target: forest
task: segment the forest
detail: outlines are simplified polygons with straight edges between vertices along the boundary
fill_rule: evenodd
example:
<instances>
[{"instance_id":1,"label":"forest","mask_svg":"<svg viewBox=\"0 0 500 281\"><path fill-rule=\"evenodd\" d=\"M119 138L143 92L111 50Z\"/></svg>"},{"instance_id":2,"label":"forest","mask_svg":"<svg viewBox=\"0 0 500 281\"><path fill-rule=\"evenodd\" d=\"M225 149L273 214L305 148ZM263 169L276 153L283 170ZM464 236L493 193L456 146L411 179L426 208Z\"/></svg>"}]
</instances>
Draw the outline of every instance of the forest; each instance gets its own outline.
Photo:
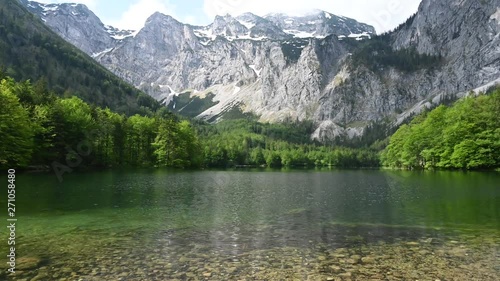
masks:
<instances>
[{"instance_id":1,"label":"forest","mask_svg":"<svg viewBox=\"0 0 500 281\"><path fill-rule=\"evenodd\" d=\"M163 107L149 114L128 116L88 104L76 96L60 97L49 91L43 79L33 84L28 81L18 82L8 76L0 81L0 121L1 152L0 163L1 168L29 168L53 166L53 168L70 167L76 168L125 166L130 167L174 167L178 168L231 167L242 165L277 167L305 166L374 167L379 165L377 152L367 149L358 149L323 146L312 142L308 137L313 129L312 123L306 122L299 124L261 124L254 120L227 120L214 125L197 121L182 120Z\"/></svg>"},{"instance_id":2,"label":"forest","mask_svg":"<svg viewBox=\"0 0 500 281\"><path fill-rule=\"evenodd\" d=\"M311 141L310 136L314 130L314 125L311 121L299 122L293 122L278 124L264 124L251 119L240 119L223 121L214 125L206 124L197 124L196 128L199 136L202 141L205 164L210 167L220 167L244 165L276 167L310 167L319 166L342 167L376 167L380 165L377 151L366 148L350 148L333 145L324 145Z\"/></svg>"},{"instance_id":3,"label":"forest","mask_svg":"<svg viewBox=\"0 0 500 281\"><path fill-rule=\"evenodd\" d=\"M244 166L289 167L303 167L324 166L348 168L353 167L387 167L407 169L491 169L500 167L500 89L491 89L487 95L464 98L449 107L442 105L415 118L411 123L403 125L389 138L387 147L380 154L380 144L388 142L381 140L370 146L366 144L351 148L334 144L326 145L312 141L309 137L314 130L314 124L309 121L277 124L259 123L256 118L250 116L245 119L227 120L212 124L196 120L182 119L164 108L142 115L137 114L129 116L88 104L76 96L60 97L49 91L44 81L40 80L33 84L28 81L18 82L8 76L0 81L0 139L0 149L3 153L0 157L0 167L5 168L30 168L54 166L103 167L131 167L220 168Z\"/></svg>"},{"instance_id":4,"label":"forest","mask_svg":"<svg viewBox=\"0 0 500 281\"><path fill-rule=\"evenodd\" d=\"M0 84L0 118L1 122L0 133L1 138L0 149L4 152L0 158L0 167L24 167L42 165L48 165L52 163L75 163L83 155L84 160L82 166L110 167L119 165L134 166L150 166L157 165L187 167L201 165L202 159L199 158L199 145L189 122L178 120L165 109L158 110L149 116L133 115L128 117L114 112L107 108L103 109L86 103L76 96L61 98L48 91L43 83L16 82L11 78L4 78Z\"/></svg>"},{"instance_id":5,"label":"forest","mask_svg":"<svg viewBox=\"0 0 500 281\"><path fill-rule=\"evenodd\" d=\"M476 97L472 95L458 101L453 105L449 107L442 105L429 112L416 117L410 124L401 126L391 138L388 146L382 155L382 161L385 166L396 168L411 169L492 169L500 167L500 88L491 88L486 95L480 95Z\"/></svg>"},{"instance_id":6,"label":"forest","mask_svg":"<svg viewBox=\"0 0 500 281\"><path fill-rule=\"evenodd\" d=\"M122 80L74 46L70 44L56 34L34 15L27 11L20 2L12 1L0 1L0 51L0 77L4 73L18 81L25 80L37 81L42 80L50 90L59 96L68 96L76 95L87 103L109 108L116 112L129 115L138 114L144 115L156 110L161 106L156 100Z\"/></svg>"}]
</instances>

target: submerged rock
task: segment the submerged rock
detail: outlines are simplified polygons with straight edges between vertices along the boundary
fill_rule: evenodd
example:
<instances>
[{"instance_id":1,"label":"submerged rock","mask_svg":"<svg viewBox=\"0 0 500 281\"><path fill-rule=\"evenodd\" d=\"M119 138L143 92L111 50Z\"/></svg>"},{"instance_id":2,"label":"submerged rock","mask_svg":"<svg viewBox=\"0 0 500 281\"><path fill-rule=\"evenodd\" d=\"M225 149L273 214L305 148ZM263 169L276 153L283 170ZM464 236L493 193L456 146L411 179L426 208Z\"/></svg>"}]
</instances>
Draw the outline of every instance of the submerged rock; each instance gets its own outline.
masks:
<instances>
[{"instance_id":1,"label":"submerged rock","mask_svg":"<svg viewBox=\"0 0 500 281\"><path fill-rule=\"evenodd\" d=\"M25 270L38 268L41 264L42 263L42 259L38 257L21 257L17 259L16 264L16 269L19 270Z\"/></svg>"},{"instance_id":2,"label":"submerged rock","mask_svg":"<svg viewBox=\"0 0 500 281\"><path fill-rule=\"evenodd\" d=\"M371 264L375 263L375 258L371 257L365 257L361 258L362 263L365 264Z\"/></svg>"}]
</instances>

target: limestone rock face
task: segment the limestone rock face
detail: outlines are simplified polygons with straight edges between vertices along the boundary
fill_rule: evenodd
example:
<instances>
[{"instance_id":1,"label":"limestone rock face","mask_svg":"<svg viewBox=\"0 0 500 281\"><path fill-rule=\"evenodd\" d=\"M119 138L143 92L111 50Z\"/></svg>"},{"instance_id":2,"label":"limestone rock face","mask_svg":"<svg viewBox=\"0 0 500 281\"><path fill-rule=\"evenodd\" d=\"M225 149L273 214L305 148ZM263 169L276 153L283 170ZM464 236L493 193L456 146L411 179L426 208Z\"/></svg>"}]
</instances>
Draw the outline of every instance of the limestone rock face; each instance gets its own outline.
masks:
<instances>
[{"instance_id":1,"label":"limestone rock face","mask_svg":"<svg viewBox=\"0 0 500 281\"><path fill-rule=\"evenodd\" d=\"M44 22L49 27L63 38L91 56L104 51L112 47L124 38L132 35L132 30L120 30L111 26L104 25L98 17L84 5L80 4L67 3L59 4L45 4L27 0L19 0L28 10L41 18Z\"/></svg>"},{"instance_id":2,"label":"limestone rock face","mask_svg":"<svg viewBox=\"0 0 500 281\"><path fill-rule=\"evenodd\" d=\"M362 36L369 37L375 33L375 29L371 26L363 23L360 23L353 19L341 16L337 16L327 12L318 10L307 15L295 17L284 14L271 14L264 17L268 20L274 23L285 32L305 37L310 37L307 35L312 35L318 37L325 37L332 34L339 36L345 36L358 37Z\"/></svg>"},{"instance_id":3,"label":"limestone rock face","mask_svg":"<svg viewBox=\"0 0 500 281\"><path fill-rule=\"evenodd\" d=\"M424 0L421 4L419 10L411 24L401 30L395 34L393 46L397 49L408 48L416 48L419 53L440 54L446 58L447 65L444 69L446 78L451 79L457 88L448 90L464 91L487 83L499 77L500 69L500 0L473 1L469 0L452 0L440 1Z\"/></svg>"},{"instance_id":4,"label":"limestone rock face","mask_svg":"<svg viewBox=\"0 0 500 281\"><path fill-rule=\"evenodd\" d=\"M188 99L210 99L211 107L200 109L197 117L214 122L224 117L225 113L235 108L258 115L262 121L278 122L286 120L315 120L318 128L312 137L322 141L341 136L353 137L362 135L370 123L389 120L396 125L406 118L428 107L435 106L447 98L457 98L469 91L485 85L491 85L500 79L500 0L423 0L416 14L392 33L379 38L394 52L410 52L422 55L431 55L437 61L412 70L403 70L393 65L376 64L375 67L359 62L359 53L374 40L374 27L320 10L301 17L273 14L262 17L249 13L235 17L228 15L216 17L213 23L207 26L195 26L184 24L167 15L156 13L149 18L142 29L135 31L123 31L105 25L83 5L69 4L41 4L31 1L21 0L32 12L41 17L49 27L116 74L182 114L185 105L176 104L178 95L187 95ZM380 56L379 52L373 51L373 57Z\"/></svg>"},{"instance_id":5,"label":"limestone rock face","mask_svg":"<svg viewBox=\"0 0 500 281\"><path fill-rule=\"evenodd\" d=\"M322 101L314 119L322 124L314 134L317 139L328 139L339 134L343 127L342 122L349 124L358 123L359 128L351 127L343 131L350 135L363 133L364 122L389 117L395 125L400 124L404 119L429 107L436 106L445 99L459 98L472 90L485 90L484 85L491 86L500 81L500 0L475 1L471 0L423 0L416 15L389 36L389 40L394 50L404 50L413 49L422 54L428 54L442 57L439 68L426 68L408 73L392 69L369 70L363 66L351 65L348 79L339 87L324 90Z\"/></svg>"}]
</instances>

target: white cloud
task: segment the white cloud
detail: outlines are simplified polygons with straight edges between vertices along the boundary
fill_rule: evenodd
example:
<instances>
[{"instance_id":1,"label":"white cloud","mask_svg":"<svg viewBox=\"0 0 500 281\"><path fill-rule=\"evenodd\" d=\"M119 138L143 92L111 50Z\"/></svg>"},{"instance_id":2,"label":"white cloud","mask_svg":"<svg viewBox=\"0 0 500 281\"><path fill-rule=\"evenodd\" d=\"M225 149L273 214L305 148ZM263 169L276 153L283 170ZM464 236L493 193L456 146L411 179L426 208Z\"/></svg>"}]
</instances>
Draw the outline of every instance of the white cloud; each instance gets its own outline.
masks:
<instances>
[{"instance_id":1,"label":"white cloud","mask_svg":"<svg viewBox=\"0 0 500 281\"><path fill-rule=\"evenodd\" d=\"M36 0L36 2L45 3L49 4L52 3L67 3L69 2L74 3L78 3L86 5L89 9L94 10L96 9L97 5L97 0Z\"/></svg>"},{"instance_id":2,"label":"white cloud","mask_svg":"<svg viewBox=\"0 0 500 281\"><path fill-rule=\"evenodd\" d=\"M181 19L181 22L186 23L193 25L203 25L203 23L200 19L193 15L188 15Z\"/></svg>"},{"instance_id":3,"label":"white cloud","mask_svg":"<svg viewBox=\"0 0 500 281\"><path fill-rule=\"evenodd\" d=\"M227 13L234 15L238 15L245 12L252 12L258 15L263 15L274 12L283 12L291 14L302 14L315 9L321 9L339 15L347 16L372 25L380 32L390 30L406 20L412 14L417 11L418 6L421 0L337 0L333 1L315 0L294 0L282 1L260 0L247 1L245 0L204 0L204 11L208 17L212 18L216 15L223 15Z\"/></svg>"},{"instance_id":4,"label":"white cloud","mask_svg":"<svg viewBox=\"0 0 500 281\"><path fill-rule=\"evenodd\" d=\"M102 19L104 23L123 29L128 29L137 30L143 27L146 20L151 15L156 12L160 12L164 14L170 15L176 18L174 11L175 7L169 1L161 0L138 0L138 1L130 5L126 11L122 13L119 19L115 20L110 20Z\"/></svg>"}]
</instances>

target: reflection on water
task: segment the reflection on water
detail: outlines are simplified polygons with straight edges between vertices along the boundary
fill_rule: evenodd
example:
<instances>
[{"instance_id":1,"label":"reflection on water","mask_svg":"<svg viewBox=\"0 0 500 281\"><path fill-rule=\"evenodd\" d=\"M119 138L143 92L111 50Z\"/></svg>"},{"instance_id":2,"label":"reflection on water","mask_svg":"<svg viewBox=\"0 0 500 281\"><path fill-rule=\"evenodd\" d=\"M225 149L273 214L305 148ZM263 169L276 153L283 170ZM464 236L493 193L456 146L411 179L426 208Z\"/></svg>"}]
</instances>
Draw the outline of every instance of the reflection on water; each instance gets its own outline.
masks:
<instances>
[{"instance_id":1,"label":"reflection on water","mask_svg":"<svg viewBox=\"0 0 500 281\"><path fill-rule=\"evenodd\" d=\"M226 172L222 171L182 172L145 170L137 171L88 173L69 175L61 185L50 175L20 175L17 184L19 226L18 231L20 271L10 279L43 280L388 280L495 280L500 274L498 262L500 255L500 175L493 173L416 173L387 171L290 171L278 172L262 171Z\"/></svg>"}]
</instances>

